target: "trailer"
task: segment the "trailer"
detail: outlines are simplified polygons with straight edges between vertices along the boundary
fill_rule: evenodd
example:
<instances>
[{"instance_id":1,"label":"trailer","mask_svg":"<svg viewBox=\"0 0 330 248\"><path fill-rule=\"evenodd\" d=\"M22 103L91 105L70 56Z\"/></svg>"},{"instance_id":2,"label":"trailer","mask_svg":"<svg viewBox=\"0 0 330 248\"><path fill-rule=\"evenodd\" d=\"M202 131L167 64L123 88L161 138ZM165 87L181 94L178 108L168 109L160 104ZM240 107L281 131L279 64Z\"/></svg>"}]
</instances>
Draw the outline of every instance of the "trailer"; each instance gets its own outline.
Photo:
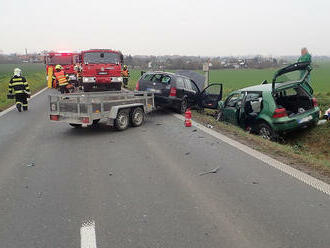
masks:
<instances>
[{"instance_id":1,"label":"trailer","mask_svg":"<svg viewBox=\"0 0 330 248\"><path fill-rule=\"evenodd\" d=\"M130 123L134 127L140 126L143 124L146 114L155 109L154 98L154 94L150 92L145 92L141 91L137 92L121 91L107 91L105 92L84 92L69 94L49 94L49 104L50 110L49 112L50 120L54 122L64 122L76 128L96 124L101 120L106 121L107 125L114 126L121 131L127 129Z\"/></svg>"}]
</instances>

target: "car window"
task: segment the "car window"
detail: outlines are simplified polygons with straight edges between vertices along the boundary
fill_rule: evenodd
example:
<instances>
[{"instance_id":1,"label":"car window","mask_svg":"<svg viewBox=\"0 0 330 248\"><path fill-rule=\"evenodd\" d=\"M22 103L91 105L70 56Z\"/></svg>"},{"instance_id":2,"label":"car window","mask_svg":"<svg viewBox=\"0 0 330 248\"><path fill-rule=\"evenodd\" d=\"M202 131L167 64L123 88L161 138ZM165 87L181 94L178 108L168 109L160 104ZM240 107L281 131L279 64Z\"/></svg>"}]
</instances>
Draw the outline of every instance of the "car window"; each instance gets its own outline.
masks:
<instances>
[{"instance_id":1,"label":"car window","mask_svg":"<svg viewBox=\"0 0 330 248\"><path fill-rule=\"evenodd\" d=\"M247 94L246 101L249 101L257 99L260 97L261 97L261 93L252 92L248 92Z\"/></svg>"},{"instance_id":2,"label":"car window","mask_svg":"<svg viewBox=\"0 0 330 248\"><path fill-rule=\"evenodd\" d=\"M154 74L145 74L143 78L143 80L150 81Z\"/></svg>"},{"instance_id":3,"label":"car window","mask_svg":"<svg viewBox=\"0 0 330 248\"><path fill-rule=\"evenodd\" d=\"M167 75L163 75L162 80L161 78L161 82L165 84L169 84L171 80L171 77Z\"/></svg>"},{"instance_id":4,"label":"car window","mask_svg":"<svg viewBox=\"0 0 330 248\"><path fill-rule=\"evenodd\" d=\"M180 89L183 89L184 87L184 81L182 77L177 77L176 83L176 87Z\"/></svg>"},{"instance_id":5,"label":"car window","mask_svg":"<svg viewBox=\"0 0 330 248\"><path fill-rule=\"evenodd\" d=\"M190 83L192 87L192 90L196 92L199 92L199 90L194 82L195 81L190 80Z\"/></svg>"},{"instance_id":6,"label":"car window","mask_svg":"<svg viewBox=\"0 0 330 248\"><path fill-rule=\"evenodd\" d=\"M161 82L162 74L156 74L152 77L151 81L156 83L160 83Z\"/></svg>"},{"instance_id":7,"label":"car window","mask_svg":"<svg viewBox=\"0 0 330 248\"><path fill-rule=\"evenodd\" d=\"M228 107L235 107L238 102L241 102L242 98L243 95L238 93L235 93L226 100L226 104L224 104Z\"/></svg>"},{"instance_id":8,"label":"car window","mask_svg":"<svg viewBox=\"0 0 330 248\"><path fill-rule=\"evenodd\" d=\"M285 91L285 95L288 96L296 96L297 94L297 90L294 88L290 88L286 90Z\"/></svg>"},{"instance_id":9,"label":"car window","mask_svg":"<svg viewBox=\"0 0 330 248\"><path fill-rule=\"evenodd\" d=\"M186 89L191 91L192 90L193 90L191 85L191 81L187 78L184 78L184 84Z\"/></svg>"},{"instance_id":10,"label":"car window","mask_svg":"<svg viewBox=\"0 0 330 248\"><path fill-rule=\"evenodd\" d=\"M244 108L245 113L249 114L250 113L260 113L260 112L262 108L262 94L257 92L248 92L246 98Z\"/></svg>"}]
</instances>

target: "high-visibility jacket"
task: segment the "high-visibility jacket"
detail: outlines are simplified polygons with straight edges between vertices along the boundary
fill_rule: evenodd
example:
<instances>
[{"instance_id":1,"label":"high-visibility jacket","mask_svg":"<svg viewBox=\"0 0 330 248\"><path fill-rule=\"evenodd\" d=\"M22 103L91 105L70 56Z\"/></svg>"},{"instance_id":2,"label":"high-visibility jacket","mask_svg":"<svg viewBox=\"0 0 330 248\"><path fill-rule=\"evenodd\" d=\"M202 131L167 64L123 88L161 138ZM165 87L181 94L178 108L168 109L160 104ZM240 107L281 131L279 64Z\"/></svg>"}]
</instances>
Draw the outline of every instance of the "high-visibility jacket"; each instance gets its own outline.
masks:
<instances>
[{"instance_id":1,"label":"high-visibility jacket","mask_svg":"<svg viewBox=\"0 0 330 248\"><path fill-rule=\"evenodd\" d=\"M9 94L13 94L14 95L22 93L30 94L30 89L28 83L24 77L23 77L16 76L12 77L9 83L9 87L8 85L9 90Z\"/></svg>"},{"instance_id":2,"label":"high-visibility jacket","mask_svg":"<svg viewBox=\"0 0 330 248\"><path fill-rule=\"evenodd\" d=\"M123 70L122 72L122 76L125 77L129 77L129 71L127 70Z\"/></svg>"},{"instance_id":3,"label":"high-visibility jacket","mask_svg":"<svg viewBox=\"0 0 330 248\"><path fill-rule=\"evenodd\" d=\"M54 72L54 75L57 81L58 81L58 85L60 86L64 86L68 85L68 81L64 72L65 71L61 71L57 72Z\"/></svg>"}]
</instances>

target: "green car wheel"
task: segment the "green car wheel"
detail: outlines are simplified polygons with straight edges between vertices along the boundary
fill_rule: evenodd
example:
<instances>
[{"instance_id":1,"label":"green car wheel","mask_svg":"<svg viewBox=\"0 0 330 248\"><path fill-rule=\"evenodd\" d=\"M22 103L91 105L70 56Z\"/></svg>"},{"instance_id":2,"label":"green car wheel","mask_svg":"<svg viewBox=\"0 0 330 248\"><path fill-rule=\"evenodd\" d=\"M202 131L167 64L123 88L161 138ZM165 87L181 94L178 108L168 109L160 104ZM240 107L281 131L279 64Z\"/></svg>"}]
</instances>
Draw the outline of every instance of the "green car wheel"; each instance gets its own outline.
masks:
<instances>
[{"instance_id":1,"label":"green car wheel","mask_svg":"<svg viewBox=\"0 0 330 248\"><path fill-rule=\"evenodd\" d=\"M267 124L265 123L260 123L258 126L258 134L265 139L270 140L274 140L276 137L276 135L272 128Z\"/></svg>"}]
</instances>

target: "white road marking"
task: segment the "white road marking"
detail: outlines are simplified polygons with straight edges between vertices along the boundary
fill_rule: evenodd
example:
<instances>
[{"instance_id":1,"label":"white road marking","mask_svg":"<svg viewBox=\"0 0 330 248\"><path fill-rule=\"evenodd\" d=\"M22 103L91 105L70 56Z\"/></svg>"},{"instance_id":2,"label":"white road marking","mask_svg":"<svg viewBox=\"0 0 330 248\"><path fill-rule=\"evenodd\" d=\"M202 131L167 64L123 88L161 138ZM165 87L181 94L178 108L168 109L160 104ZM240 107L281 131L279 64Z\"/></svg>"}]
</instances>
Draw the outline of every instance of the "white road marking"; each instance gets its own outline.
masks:
<instances>
[{"instance_id":1,"label":"white road marking","mask_svg":"<svg viewBox=\"0 0 330 248\"><path fill-rule=\"evenodd\" d=\"M12 106L8 108L1 112L0 113L0 117L3 116L16 108L16 105L12 105ZM47 90L47 87L39 91L33 95L32 95L30 99L32 99L38 95L42 93L46 90Z\"/></svg>"},{"instance_id":2,"label":"white road marking","mask_svg":"<svg viewBox=\"0 0 330 248\"><path fill-rule=\"evenodd\" d=\"M92 220L91 220L83 223L80 229L81 241L81 248L96 248L96 241L95 226L95 222Z\"/></svg>"},{"instance_id":3,"label":"white road marking","mask_svg":"<svg viewBox=\"0 0 330 248\"><path fill-rule=\"evenodd\" d=\"M256 158L273 167L295 178L300 181L305 183L310 186L330 196L330 185L315 178L309 175L289 166L266 155L249 147L234 140L228 137L206 127L192 120L192 125L210 135L225 142L230 145L246 153L251 156ZM174 114L175 117L183 121L185 120L184 116L178 114Z\"/></svg>"}]
</instances>

